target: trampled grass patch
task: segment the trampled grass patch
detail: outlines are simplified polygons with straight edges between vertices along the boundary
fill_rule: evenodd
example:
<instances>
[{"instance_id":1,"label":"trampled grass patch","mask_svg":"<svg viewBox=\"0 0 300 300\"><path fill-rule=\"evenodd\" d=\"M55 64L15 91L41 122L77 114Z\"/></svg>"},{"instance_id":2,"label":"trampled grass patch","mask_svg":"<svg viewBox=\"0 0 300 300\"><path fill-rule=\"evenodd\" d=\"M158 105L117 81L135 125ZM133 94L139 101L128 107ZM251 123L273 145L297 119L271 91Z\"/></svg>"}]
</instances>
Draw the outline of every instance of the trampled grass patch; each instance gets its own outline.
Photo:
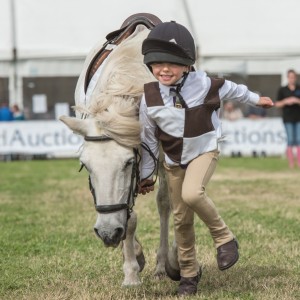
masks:
<instances>
[{"instance_id":1,"label":"trampled grass patch","mask_svg":"<svg viewBox=\"0 0 300 300\"><path fill-rule=\"evenodd\" d=\"M156 251L159 239L159 222L154 195L141 196L137 199L135 208L139 216L138 224L138 236L143 245L147 264L141 275L143 285L132 288L121 288L123 278L121 249L105 248L92 232L96 216L89 190L86 172L78 173L79 165L78 160L25 161L6 163L1 163L0 186L0 299L144 299L176 299L177 284L166 278L158 280L153 277ZM219 165L208 187L208 193L216 204L222 216L238 238L240 246L240 260L238 264L225 272L221 272L217 269L212 241L202 221L196 220L198 260L202 263L204 270L197 295L188 299L299 299L300 257L299 234L300 196L300 170L288 170L286 161L280 158L221 158ZM171 228L170 236L173 237L172 220L170 220Z\"/></svg>"}]
</instances>

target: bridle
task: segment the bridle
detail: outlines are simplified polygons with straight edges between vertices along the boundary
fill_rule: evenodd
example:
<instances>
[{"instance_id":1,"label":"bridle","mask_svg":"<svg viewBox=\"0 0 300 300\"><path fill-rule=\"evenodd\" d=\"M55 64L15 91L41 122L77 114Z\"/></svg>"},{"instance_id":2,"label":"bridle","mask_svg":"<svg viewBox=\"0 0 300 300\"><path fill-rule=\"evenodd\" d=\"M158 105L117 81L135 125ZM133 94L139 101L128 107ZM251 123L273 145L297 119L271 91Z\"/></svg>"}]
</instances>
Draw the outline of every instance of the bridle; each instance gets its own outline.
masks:
<instances>
[{"instance_id":1,"label":"bridle","mask_svg":"<svg viewBox=\"0 0 300 300\"><path fill-rule=\"evenodd\" d=\"M134 201L137 196L138 192L139 175L139 171L140 155L137 148L133 148L134 158L131 175L131 180L130 184L129 191L126 203L113 204L109 205L98 205L96 199L95 190L92 184L90 174L89 177L89 188L94 200L95 210L100 213L104 214L116 212L122 210L127 210L127 219L129 219L131 213L134 205ZM84 139L85 141L96 142L101 142L105 141L114 140L112 138L106 135L99 136L85 136ZM80 172L85 165L83 163L79 171Z\"/></svg>"},{"instance_id":2,"label":"bridle","mask_svg":"<svg viewBox=\"0 0 300 300\"><path fill-rule=\"evenodd\" d=\"M91 193L93 197L94 202L95 210L100 213L105 214L113 213L118 211L125 210L127 211L126 230L127 228L127 224L133 210L135 204L135 200L138 194L139 185L140 181L140 174L139 169L141 158L138 148L133 148L134 160L132 166L131 179L130 183L128 196L126 202L126 203L113 204L109 205L99 205L98 206L94 188L91 181L91 177L89 174L89 188ZM106 135L102 135L100 136L84 136L84 140L90 142L100 142L112 140L114 139ZM156 177L153 184L157 181L158 167L158 161L152 152L146 144L142 143L141 146L147 151L148 151L155 164L155 167L153 171L148 177L152 176L156 171ZM79 172L86 166L82 162ZM125 239L126 234L123 238Z\"/></svg>"}]
</instances>

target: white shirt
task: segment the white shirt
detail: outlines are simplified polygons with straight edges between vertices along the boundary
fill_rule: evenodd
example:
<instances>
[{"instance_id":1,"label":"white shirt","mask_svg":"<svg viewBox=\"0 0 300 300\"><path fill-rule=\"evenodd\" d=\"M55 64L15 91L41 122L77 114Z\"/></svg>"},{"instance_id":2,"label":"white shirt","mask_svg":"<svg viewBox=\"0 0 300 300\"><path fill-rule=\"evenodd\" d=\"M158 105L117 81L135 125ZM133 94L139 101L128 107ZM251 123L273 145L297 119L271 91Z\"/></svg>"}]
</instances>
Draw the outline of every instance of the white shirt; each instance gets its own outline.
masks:
<instances>
[{"instance_id":1,"label":"white shirt","mask_svg":"<svg viewBox=\"0 0 300 300\"><path fill-rule=\"evenodd\" d=\"M203 104L212 82L205 72L201 71L190 72L180 92L188 107L191 108ZM227 80L226 79L224 85L219 90L219 96L221 101L228 100L234 100L242 103L246 103L255 106L259 100L259 95L252 92L244 85L239 85ZM140 120L142 129L141 136L141 141L147 144L156 157L158 157L159 151L159 144L157 139L155 136L156 124L153 119L150 118L148 114L148 109L145 100L145 95L142 96L140 107ZM141 175L142 179L146 178L153 170L155 166L153 160L145 150L142 150ZM173 101L173 97L170 93L170 86L166 86L159 83L160 92L165 106L174 106ZM220 122L218 116L218 112L214 112L212 116L212 122L219 138L221 134ZM166 156L165 155L166 162L171 165L177 165Z\"/></svg>"}]
</instances>

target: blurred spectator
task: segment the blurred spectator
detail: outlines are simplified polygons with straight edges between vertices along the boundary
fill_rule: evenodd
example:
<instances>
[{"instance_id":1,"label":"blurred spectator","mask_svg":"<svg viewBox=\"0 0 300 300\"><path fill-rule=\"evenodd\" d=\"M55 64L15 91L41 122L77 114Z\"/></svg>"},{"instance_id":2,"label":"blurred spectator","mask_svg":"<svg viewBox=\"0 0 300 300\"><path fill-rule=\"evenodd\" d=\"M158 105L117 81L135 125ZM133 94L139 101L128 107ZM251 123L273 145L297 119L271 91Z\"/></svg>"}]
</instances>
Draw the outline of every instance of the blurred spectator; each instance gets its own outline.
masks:
<instances>
[{"instance_id":1,"label":"blurred spectator","mask_svg":"<svg viewBox=\"0 0 300 300\"><path fill-rule=\"evenodd\" d=\"M7 121L12 121L13 119L13 114L9 107L7 102L3 101L5 102L1 102L0 111L0 121L6 122Z\"/></svg>"},{"instance_id":2,"label":"blurred spectator","mask_svg":"<svg viewBox=\"0 0 300 300\"><path fill-rule=\"evenodd\" d=\"M241 109L235 106L235 104L231 101L225 101L223 107L223 116L222 114L223 119L230 120L232 121L242 119L244 116Z\"/></svg>"},{"instance_id":3,"label":"blurred spectator","mask_svg":"<svg viewBox=\"0 0 300 300\"><path fill-rule=\"evenodd\" d=\"M266 117L266 109L265 109L261 107L253 106L249 106L249 108L247 112L246 117L252 119L258 119Z\"/></svg>"},{"instance_id":4,"label":"blurred spectator","mask_svg":"<svg viewBox=\"0 0 300 300\"><path fill-rule=\"evenodd\" d=\"M17 104L14 104L12 107L13 116L13 120L18 121L26 120L25 119L23 112L22 112Z\"/></svg>"},{"instance_id":5,"label":"blurred spectator","mask_svg":"<svg viewBox=\"0 0 300 300\"><path fill-rule=\"evenodd\" d=\"M294 153L293 151L296 147L297 155L297 163L300 168L300 85L297 84L297 75L295 71L291 69L287 73L287 78L288 82L287 86L281 87L278 92L277 100L275 104L277 108L282 108L282 116L287 136L287 148L286 153L288 160L290 169L294 167Z\"/></svg>"}]
</instances>

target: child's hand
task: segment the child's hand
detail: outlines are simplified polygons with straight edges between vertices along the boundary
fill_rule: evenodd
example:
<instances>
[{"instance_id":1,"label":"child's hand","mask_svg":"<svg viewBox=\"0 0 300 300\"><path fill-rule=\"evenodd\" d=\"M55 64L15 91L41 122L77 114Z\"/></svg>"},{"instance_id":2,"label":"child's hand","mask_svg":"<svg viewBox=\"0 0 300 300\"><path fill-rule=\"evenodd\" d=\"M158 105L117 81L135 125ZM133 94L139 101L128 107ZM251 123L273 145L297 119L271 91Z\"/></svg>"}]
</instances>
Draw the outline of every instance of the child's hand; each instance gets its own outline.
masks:
<instances>
[{"instance_id":1,"label":"child's hand","mask_svg":"<svg viewBox=\"0 0 300 300\"><path fill-rule=\"evenodd\" d=\"M266 97L260 97L260 98L257 104L255 105L258 106L265 108L270 108L274 106L274 104L272 100L270 99L272 98Z\"/></svg>"},{"instance_id":2,"label":"child's hand","mask_svg":"<svg viewBox=\"0 0 300 300\"><path fill-rule=\"evenodd\" d=\"M140 184L139 183L138 193L141 194L145 195L145 194L150 192L154 190L154 183L153 179L145 179L147 180L142 180Z\"/></svg>"}]
</instances>

